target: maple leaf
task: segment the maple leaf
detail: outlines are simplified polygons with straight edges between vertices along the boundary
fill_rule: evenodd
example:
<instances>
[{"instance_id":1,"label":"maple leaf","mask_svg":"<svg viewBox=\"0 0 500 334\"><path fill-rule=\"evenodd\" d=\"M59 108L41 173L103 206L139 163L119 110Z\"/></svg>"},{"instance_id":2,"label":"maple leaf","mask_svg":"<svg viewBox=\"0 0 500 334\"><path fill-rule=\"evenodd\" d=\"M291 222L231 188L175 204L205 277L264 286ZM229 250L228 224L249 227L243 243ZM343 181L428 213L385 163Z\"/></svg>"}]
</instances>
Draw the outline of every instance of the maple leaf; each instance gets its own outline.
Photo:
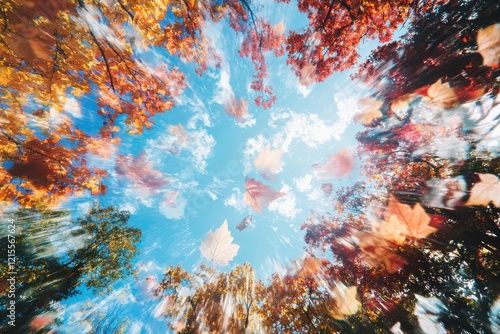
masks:
<instances>
[{"instance_id":1,"label":"maple leaf","mask_svg":"<svg viewBox=\"0 0 500 334\"><path fill-rule=\"evenodd\" d=\"M480 181L474 184L474 186L472 187L469 199L465 205L480 205L487 206L491 201L496 207L500 207L500 181L497 176L490 174L486 174L478 173Z\"/></svg>"},{"instance_id":2,"label":"maple leaf","mask_svg":"<svg viewBox=\"0 0 500 334\"><path fill-rule=\"evenodd\" d=\"M396 113L399 117L401 117L408 111L410 103L412 102L417 95L415 94L405 94L396 99L392 101L391 106L390 106L392 111Z\"/></svg>"},{"instance_id":3,"label":"maple leaf","mask_svg":"<svg viewBox=\"0 0 500 334\"><path fill-rule=\"evenodd\" d=\"M392 251L393 245L387 240L373 233L363 232L357 234L358 243L357 243L362 252L361 256L361 260L367 265L375 268L384 265L386 270L390 273L396 272L403 268L403 266L407 264L406 260Z\"/></svg>"},{"instance_id":4,"label":"maple leaf","mask_svg":"<svg viewBox=\"0 0 500 334\"><path fill-rule=\"evenodd\" d=\"M307 64L303 66L303 67L299 72L299 81L302 86L307 86L316 82L317 80L316 70L316 66L312 64Z\"/></svg>"},{"instance_id":5,"label":"maple leaf","mask_svg":"<svg viewBox=\"0 0 500 334\"><path fill-rule=\"evenodd\" d=\"M132 184L138 190L146 192L147 194L156 193L158 189L170 183L170 181L165 174L158 170L156 170L152 164L146 161L145 152L134 158L132 155L119 155L116 166L116 171L118 175L126 177Z\"/></svg>"},{"instance_id":6,"label":"maple leaf","mask_svg":"<svg viewBox=\"0 0 500 334\"><path fill-rule=\"evenodd\" d=\"M348 287L340 282L335 282L335 286L332 290L332 295L334 296L334 300L333 307L328 310L329 313L334 319L341 320L345 319L345 316L350 315L357 313L361 306L361 304L357 298L357 287Z\"/></svg>"},{"instance_id":7,"label":"maple leaf","mask_svg":"<svg viewBox=\"0 0 500 334\"><path fill-rule=\"evenodd\" d=\"M167 190L163 196L163 198L162 205L167 206L171 208L176 208L177 204L177 199L180 193L179 191L175 191Z\"/></svg>"},{"instance_id":8,"label":"maple leaf","mask_svg":"<svg viewBox=\"0 0 500 334\"><path fill-rule=\"evenodd\" d=\"M367 125L371 123L376 119L382 117L383 115L380 111L384 103L383 101L380 101L374 98L364 98L359 101L359 110L358 114L354 118L355 122L360 123Z\"/></svg>"},{"instance_id":9,"label":"maple leaf","mask_svg":"<svg viewBox=\"0 0 500 334\"><path fill-rule=\"evenodd\" d=\"M338 154L328 156L328 161L324 164L314 164L313 166L316 170L319 178L329 178L337 176L337 177L342 178L350 173L354 167L355 162L354 158L350 152L346 149L342 149Z\"/></svg>"},{"instance_id":10,"label":"maple leaf","mask_svg":"<svg viewBox=\"0 0 500 334\"><path fill-rule=\"evenodd\" d=\"M385 219L386 221L390 221L392 216L394 215L399 223L402 224L401 231L407 234L407 237L411 239L418 239L427 237L430 234L436 231L437 229L429 225L431 218L425 211L422 206L418 203L412 208L408 205L399 203L395 198L390 198ZM392 224L397 224L395 220Z\"/></svg>"},{"instance_id":11,"label":"maple leaf","mask_svg":"<svg viewBox=\"0 0 500 334\"><path fill-rule=\"evenodd\" d=\"M274 190L268 186L261 183L252 178L247 178L245 181L246 191L244 194L244 200L251 208L260 213L262 213L265 206L266 206L273 201L285 195L285 194Z\"/></svg>"},{"instance_id":12,"label":"maple leaf","mask_svg":"<svg viewBox=\"0 0 500 334\"><path fill-rule=\"evenodd\" d=\"M240 122L249 117L248 110L248 102L244 99L239 99L237 98L233 95L230 99L225 105L225 112L229 115L230 115L234 117Z\"/></svg>"},{"instance_id":13,"label":"maple leaf","mask_svg":"<svg viewBox=\"0 0 500 334\"><path fill-rule=\"evenodd\" d=\"M407 226L401 223L396 215L391 215L388 220L379 223L374 226L375 231L374 234L388 241L397 245L403 244L406 239L406 236L409 234Z\"/></svg>"},{"instance_id":14,"label":"maple leaf","mask_svg":"<svg viewBox=\"0 0 500 334\"><path fill-rule=\"evenodd\" d=\"M293 272L294 271L298 277L306 278L314 276L323 271L324 266L322 260L318 258L312 256L307 253L300 257L292 263Z\"/></svg>"},{"instance_id":15,"label":"maple leaf","mask_svg":"<svg viewBox=\"0 0 500 334\"><path fill-rule=\"evenodd\" d=\"M479 30L477 35L477 39L478 51L483 58L483 65L490 66L494 66L499 64L500 54L500 23L496 23L485 28Z\"/></svg>"},{"instance_id":16,"label":"maple leaf","mask_svg":"<svg viewBox=\"0 0 500 334\"><path fill-rule=\"evenodd\" d=\"M321 187L322 190L325 196L325 197L329 197L331 194L333 190L333 186L332 183L323 183Z\"/></svg>"},{"instance_id":17,"label":"maple leaf","mask_svg":"<svg viewBox=\"0 0 500 334\"><path fill-rule=\"evenodd\" d=\"M150 275L146 277L144 281L140 281L138 285L138 288L140 295L141 298L148 301L153 299L155 296L160 287L159 283L154 275Z\"/></svg>"},{"instance_id":18,"label":"maple leaf","mask_svg":"<svg viewBox=\"0 0 500 334\"><path fill-rule=\"evenodd\" d=\"M283 153L282 149L271 150L268 144L258 155L254 160L254 164L257 170L264 178L269 179L273 177L280 171L281 167L281 161Z\"/></svg>"},{"instance_id":19,"label":"maple leaf","mask_svg":"<svg viewBox=\"0 0 500 334\"><path fill-rule=\"evenodd\" d=\"M168 126L168 131L171 135L175 137L175 139L177 142L178 146L183 147L184 147L188 144L189 136L186 131L184 127L180 124L176 125L172 125Z\"/></svg>"},{"instance_id":20,"label":"maple leaf","mask_svg":"<svg viewBox=\"0 0 500 334\"><path fill-rule=\"evenodd\" d=\"M451 88L448 82L443 83L441 79L438 79L435 83L428 87L427 92L427 96L424 96L423 100L428 101L442 108L448 109L454 107L459 103L458 98L453 88Z\"/></svg>"},{"instance_id":21,"label":"maple leaf","mask_svg":"<svg viewBox=\"0 0 500 334\"><path fill-rule=\"evenodd\" d=\"M223 223L214 233L211 229L202 242L200 249L202 256L213 263L216 263L222 266L226 266L237 254L240 246L236 244L231 243L234 239L228 229L228 224L226 219Z\"/></svg>"}]
</instances>

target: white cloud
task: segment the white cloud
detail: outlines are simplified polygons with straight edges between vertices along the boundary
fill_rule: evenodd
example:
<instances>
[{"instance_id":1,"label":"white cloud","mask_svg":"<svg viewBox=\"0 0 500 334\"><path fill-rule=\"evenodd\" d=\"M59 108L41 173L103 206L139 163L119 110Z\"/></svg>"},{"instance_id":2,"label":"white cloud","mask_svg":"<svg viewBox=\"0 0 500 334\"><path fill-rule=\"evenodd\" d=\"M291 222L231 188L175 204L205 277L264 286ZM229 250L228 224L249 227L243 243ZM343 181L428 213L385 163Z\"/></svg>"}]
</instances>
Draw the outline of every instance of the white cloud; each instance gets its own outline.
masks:
<instances>
[{"instance_id":1,"label":"white cloud","mask_svg":"<svg viewBox=\"0 0 500 334\"><path fill-rule=\"evenodd\" d=\"M144 261L138 262L135 266L136 270L137 270L140 272L160 272L164 269L155 261L157 260L151 260L153 261L143 262Z\"/></svg>"},{"instance_id":2,"label":"white cloud","mask_svg":"<svg viewBox=\"0 0 500 334\"><path fill-rule=\"evenodd\" d=\"M174 206L165 201L161 203L159 207L160 213L166 217L168 219L179 219L183 217L184 215L185 209L187 202L182 196L177 196Z\"/></svg>"},{"instance_id":3,"label":"white cloud","mask_svg":"<svg viewBox=\"0 0 500 334\"><path fill-rule=\"evenodd\" d=\"M224 69L221 70L219 82L217 84L217 91L218 93L214 96L213 101L219 104L223 105L227 103L234 97L234 93L230 84L230 71L228 66L226 65Z\"/></svg>"},{"instance_id":4,"label":"white cloud","mask_svg":"<svg viewBox=\"0 0 500 334\"><path fill-rule=\"evenodd\" d=\"M298 178L294 178L293 181L298 191L303 192L305 192L312 189L312 185L311 183L313 176L314 175L308 174L307 174L302 177Z\"/></svg>"},{"instance_id":5,"label":"white cloud","mask_svg":"<svg viewBox=\"0 0 500 334\"><path fill-rule=\"evenodd\" d=\"M86 201L88 202L83 202L78 204L77 207L77 211L79 215L86 215L89 210L91 206L92 202L93 201Z\"/></svg>"},{"instance_id":6,"label":"white cloud","mask_svg":"<svg viewBox=\"0 0 500 334\"><path fill-rule=\"evenodd\" d=\"M73 20L81 25L86 28L90 28L92 32L96 37L97 39L101 39L111 43L120 49L124 49L124 43L118 38L113 30L108 25L104 23L105 21L101 14L101 11L95 6L91 5L87 5L83 8L78 10L78 16L73 18Z\"/></svg>"},{"instance_id":7,"label":"white cloud","mask_svg":"<svg viewBox=\"0 0 500 334\"><path fill-rule=\"evenodd\" d=\"M207 194L210 196L213 201L217 200L217 198L218 198L216 194L210 190L207 190Z\"/></svg>"},{"instance_id":8,"label":"white cloud","mask_svg":"<svg viewBox=\"0 0 500 334\"><path fill-rule=\"evenodd\" d=\"M237 211L242 212L246 211L248 208L246 204L245 205L243 195L240 190L240 189L236 187L232 189L232 192L230 196L225 199L224 204L226 206L230 206L236 209Z\"/></svg>"},{"instance_id":9,"label":"white cloud","mask_svg":"<svg viewBox=\"0 0 500 334\"><path fill-rule=\"evenodd\" d=\"M79 101L75 98L70 96L66 100L65 104L63 106L63 110L67 113L74 117L79 119L82 118L81 110Z\"/></svg>"},{"instance_id":10,"label":"white cloud","mask_svg":"<svg viewBox=\"0 0 500 334\"><path fill-rule=\"evenodd\" d=\"M202 100L196 95L192 99L188 99L187 103L189 104L189 110L195 113L188 121L187 125L187 129L192 129L192 130L196 129L197 122L201 122L205 127L209 127L213 126L213 125L210 119L208 111L205 106Z\"/></svg>"},{"instance_id":11,"label":"white cloud","mask_svg":"<svg viewBox=\"0 0 500 334\"><path fill-rule=\"evenodd\" d=\"M51 107L49 111L49 127L57 127L65 123L67 124L71 124L69 117L58 111L55 108Z\"/></svg>"},{"instance_id":12,"label":"white cloud","mask_svg":"<svg viewBox=\"0 0 500 334\"><path fill-rule=\"evenodd\" d=\"M280 192L287 194L286 195L277 199L269 204L269 210L276 212L287 218L291 219L295 218L295 216L303 210L296 208L296 198L292 191L291 187L285 184L281 187Z\"/></svg>"},{"instance_id":13,"label":"white cloud","mask_svg":"<svg viewBox=\"0 0 500 334\"><path fill-rule=\"evenodd\" d=\"M275 135L272 141L273 147L278 147L287 152L293 140L298 140L310 147L316 147L333 139L340 140L342 135L345 131L350 122L352 115L346 116L339 112L339 118L336 122L332 122L322 119L316 114L311 113L305 114L299 114L292 111L285 112L279 111L280 115L277 115L277 112L273 112L269 122L269 126L274 129L284 129Z\"/></svg>"},{"instance_id":14,"label":"white cloud","mask_svg":"<svg viewBox=\"0 0 500 334\"><path fill-rule=\"evenodd\" d=\"M140 334L142 332L143 324L143 323L139 321L135 321L131 324L129 332L131 334Z\"/></svg>"},{"instance_id":15,"label":"white cloud","mask_svg":"<svg viewBox=\"0 0 500 334\"><path fill-rule=\"evenodd\" d=\"M217 89L212 101L224 106L225 108L229 105L235 101L241 100L237 98L232 89L230 82L230 72L229 65L225 64L221 71L219 81L217 84ZM246 108L243 116L235 117L236 125L241 128L250 127L256 124L256 120L248 113ZM245 101L245 106L246 102L243 98L242 101Z\"/></svg>"},{"instance_id":16,"label":"white cloud","mask_svg":"<svg viewBox=\"0 0 500 334\"><path fill-rule=\"evenodd\" d=\"M324 199L324 194L320 189L316 188L315 187L312 191L307 194L307 198L312 201L317 201L321 199Z\"/></svg>"},{"instance_id":17,"label":"white cloud","mask_svg":"<svg viewBox=\"0 0 500 334\"><path fill-rule=\"evenodd\" d=\"M251 127L256 124L256 119L250 116L251 117L245 118L244 117L241 121L237 121L236 123L238 127L243 128L247 127Z\"/></svg>"},{"instance_id":18,"label":"white cloud","mask_svg":"<svg viewBox=\"0 0 500 334\"><path fill-rule=\"evenodd\" d=\"M167 153L177 154L183 151L189 152L192 156L192 162L196 169L204 174L207 163L206 161L209 157L216 142L212 135L208 134L207 129L199 129L201 130L190 131L186 131L181 134L177 133L174 134L168 133L153 140L152 139L148 140L148 148L144 149L149 160L158 165Z\"/></svg>"},{"instance_id":19,"label":"white cloud","mask_svg":"<svg viewBox=\"0 0 500 334\"><path fill-rule=\"evenodd\" d=\"M127 202L125 203L124 203L119 206L119 210L123 211L127 211L131 213L131 214L135 214L137 210L136 206L132 203L131 202Z\"/></svg>"},{"instance_id":20,"label":"white cloud","mask_svg":"<svg viewBox=\"0 0 500 334\"><path fill-rule=\"evenodd\" d=\"M194 158L194 164L199 171L204 171L207 163L206 162L212 151L212 150L216 143L215 139L204 129L203 129L190 134L192 140L189 150Z\"/></svg>"}]
</instances>

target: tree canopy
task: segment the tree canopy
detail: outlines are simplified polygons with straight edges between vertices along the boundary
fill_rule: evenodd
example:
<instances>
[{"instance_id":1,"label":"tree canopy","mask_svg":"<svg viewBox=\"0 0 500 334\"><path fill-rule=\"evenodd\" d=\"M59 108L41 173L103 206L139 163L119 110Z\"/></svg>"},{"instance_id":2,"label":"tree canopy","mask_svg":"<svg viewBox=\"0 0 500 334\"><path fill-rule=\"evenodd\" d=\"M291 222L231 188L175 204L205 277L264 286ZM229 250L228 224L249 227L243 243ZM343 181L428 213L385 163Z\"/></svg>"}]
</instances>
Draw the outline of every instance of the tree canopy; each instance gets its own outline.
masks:
<instances>
[{"instance_id":1,"label":"tree canopy","mask_svg":"<svg viewBox=\"0 0 500 334\"><path fill-rule=\"evenodd\" d=\"M10 286L2 286L1 300L2 330L18 332L22 330L29 332L30 323L36 316L53 310L54 304L78 293L80 288L85 286L96 292L108 292L115 282L132 274L132 260L138 253L137 246L141 236L141 231L127 225L130 214L125 211L120 211L113 207L104 208L95 203L84 217L71 221L69 211L57 211L26 209L9 214L16 223L16 261L14 265L16 273L16 327L7 325ZM11 271L8 262L3 261L1 265L2 271L0 275L2 282L7 282ZM9 242L8 235L1 235L1 249L7 250Z\"/></svg>"}]
</instances>

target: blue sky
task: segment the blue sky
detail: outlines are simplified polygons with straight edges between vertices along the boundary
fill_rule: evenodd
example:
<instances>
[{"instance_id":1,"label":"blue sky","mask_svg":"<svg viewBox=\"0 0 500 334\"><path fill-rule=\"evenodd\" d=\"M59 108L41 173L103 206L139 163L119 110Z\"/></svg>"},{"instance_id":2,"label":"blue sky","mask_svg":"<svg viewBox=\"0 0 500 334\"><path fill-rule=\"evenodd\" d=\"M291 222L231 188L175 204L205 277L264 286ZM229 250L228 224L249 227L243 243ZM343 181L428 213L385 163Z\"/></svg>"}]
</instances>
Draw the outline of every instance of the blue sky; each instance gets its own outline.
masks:
<instances>
[{"instance_id":1,"label":"blue sky","mask_svg":"<svg viewBox=\"0 0 500 334\"><path fill-rule=\"evenodd\" d=\"M163 63L181 68L187 75L189 84L173 109L154 118L154 128L140 136L131 136L122 131L120 147L107 153L108 157L89 156L87 162L108 171L108 193L98 200L104 205L114 205L132 213L130 224L142 230L141 254L135 259L140 281L128 280L117 284L112 295L97 298L86 292L65 302L65 328L69 333L82 315L76 311L89 299L102 308L119 300L123 314L132 318L132 333L167 333L166 323L157 320L151 315L157 303L142 292L145 277L154 276L160 280L163 272L170 264L181 265L189 271L204 262L199 250L201 242L209 230L215 230L227 219L234 242L240 246L237 256L223 270L228 270L235 265L250 262L261 279L268 279L279 263L285 265L303 254L303 234L300 227L312 211L328 211L334 198L325 195L321 189L322 183L333 183L333 193L341 186L351 184L360 178L357 169L341 180L319 178L312 166L345 148L353 152L356 145L355 135L361 128L352 122L358 100L367 92L349 79L350 72L335 74L326 81L305 87L285 63L286 58L269 58L269 82L273 87L278 100L272 108L265 110L253 104L254 94L249 88L253 73L253 64L238 55L240 38L223 22L205 28L223 59L221 70L211 69L201 77L196 76L193 66L172 58L160 50L136 50L138 56L144 63L152 66ZM253 178L286 195L271 203L261 215L243 202L246 177ZM255 169L253 160L266 146L283 151L281 170L272 180L265 180ZM262 12L274 25L282 21L288 30L307 23L299 12L289 12L294 7L271 4ZM91 99L83 99L70 109L80 112L79 124L92 133L100 127ZM247 99L249 117L242 123L224 112L224 106L231 96ZM95 198L84 196L66 202L76 215L82 215ZM254 224L241 232L235 228L249 213L254 218ZM119 164L120 155L129 157L126 172ZM375 45L371 43L361 52L365 55ZM167 180L163 186L156 186L160 180Z\"/></svg>"}]
</instances>

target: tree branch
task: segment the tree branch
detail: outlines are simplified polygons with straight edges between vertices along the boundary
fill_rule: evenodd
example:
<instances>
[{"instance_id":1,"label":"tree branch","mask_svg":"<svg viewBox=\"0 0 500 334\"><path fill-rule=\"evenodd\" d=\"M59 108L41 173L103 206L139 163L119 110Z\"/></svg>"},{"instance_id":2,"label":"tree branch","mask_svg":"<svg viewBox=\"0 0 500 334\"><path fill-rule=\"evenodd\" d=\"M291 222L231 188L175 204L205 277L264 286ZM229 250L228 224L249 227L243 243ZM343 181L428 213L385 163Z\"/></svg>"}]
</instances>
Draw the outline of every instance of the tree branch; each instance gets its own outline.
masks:
<instances>
[{"instance_id":1,"label":"tree branch","mask_svg":"<svg viewBox=\"0 0 500 334\"><path fill-rule=\"evenodd\" d=\"M29 150L35 153L45 157L51 160L55 161L64 168L65 168L71 165L66 163L67 166L64 166L63 162L51 156L50 156L43 152L33 148L29 146L24 145L5 132L3 128L0 128L0 130L3 134L6 137L11 141L16 144L16 146L24 148Z\"/></svg>"},{"instance_id":2,"label":"tree branch","mask_svg":"<svg viewBox=\"0 0 500 334\"><path fill-rule=\"evenodd\" d=\"M103 49L102 48L96 37L89 26L88 26L90 34L100 51L100 52L103 57L107 71L110 80L110 84L112 89L115 94L116 92L114 85L113 78L114 77L112 77L108 61Z\"/></svg>"},{"instance_id":3,"label":"tree branch","mask_svg":"<svg viewBox=\"0 0 500 334\"><path fill-rule=\"evenodd\" d=\"M132 20L134 20L134 14L127 9L121 0L117 0L117 1L122 9L127 13Z\"/></svg>"}]
</instances>

